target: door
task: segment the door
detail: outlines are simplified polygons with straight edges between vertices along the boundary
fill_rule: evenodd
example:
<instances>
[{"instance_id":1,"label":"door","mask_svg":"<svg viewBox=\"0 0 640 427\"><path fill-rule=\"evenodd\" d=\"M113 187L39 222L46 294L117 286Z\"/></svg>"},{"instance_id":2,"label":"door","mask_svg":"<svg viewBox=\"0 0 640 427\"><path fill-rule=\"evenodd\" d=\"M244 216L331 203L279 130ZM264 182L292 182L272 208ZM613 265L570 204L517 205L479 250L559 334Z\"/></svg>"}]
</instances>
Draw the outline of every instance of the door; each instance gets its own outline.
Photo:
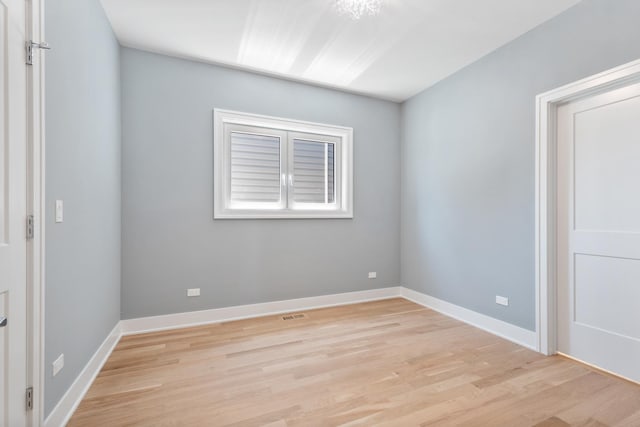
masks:
<instances>
[{"instance_id":1,"label":"door","mask_svg":"<svg viewBox=\"0 0 640 427\"><path fill-rule=\"evenodd\" d=\"M558 351L562 353L640 383L640 84L634 84L558 106L557 112L558 180L557 196L558 252Z\"/></svg>"},{"instance_id":2,"label":"door","mask_svg":"<svg viewBox=\"0 0 640 427\"><path fill-rule=\"evenodd\" d=\"M27 127L25 45L25 0L0 0L0 326L0 352L0 426L22 426L27 424L25 398L27 371L26 363L27 329L26 270L27 266L25 225L26 221Z\"/></svg>"}]
</instances>

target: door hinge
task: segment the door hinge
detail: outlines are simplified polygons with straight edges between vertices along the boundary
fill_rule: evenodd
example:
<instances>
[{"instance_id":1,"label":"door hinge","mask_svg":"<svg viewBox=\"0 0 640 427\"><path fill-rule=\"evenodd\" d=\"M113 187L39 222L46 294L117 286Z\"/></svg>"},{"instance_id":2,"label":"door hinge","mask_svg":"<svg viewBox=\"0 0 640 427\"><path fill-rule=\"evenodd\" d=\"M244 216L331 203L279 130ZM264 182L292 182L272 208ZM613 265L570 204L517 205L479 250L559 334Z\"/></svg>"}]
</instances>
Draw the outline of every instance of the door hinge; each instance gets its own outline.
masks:
<instances>
[{"instance_id":1,"label":"door hinge","mask_svg":"<svg viewBox=\"0 0 640 427\"><path fill-rule=\"evenodd\" d=\"M27 216L26 227L26 236L27 240L32 240L34 237L34 217L33 215L29 215Z\"/></svg>"},{"instance_id":2,"label":"door hinge","mask_svg":"<svg viewBox=\"0 0 640 427\"><path fill-rule=\"evenodd\" d=\"M28 387L26 390L26 394L25 398L26 408L28 411L33 410L33 387Z\"/></svg>"},{"instance_id":3,"label":"door hinge","mask_svg":"<svg viewBox=\"0 0 640 427\"><path fill-rule=\"evenodd\" d=\"M47 44L49 43L43 42L38 43L31 40L26 42L26 64L29 65L33 65L33 50L36 49L40 49L49 50L52 48Z\"/></svg>"}]
</instances>

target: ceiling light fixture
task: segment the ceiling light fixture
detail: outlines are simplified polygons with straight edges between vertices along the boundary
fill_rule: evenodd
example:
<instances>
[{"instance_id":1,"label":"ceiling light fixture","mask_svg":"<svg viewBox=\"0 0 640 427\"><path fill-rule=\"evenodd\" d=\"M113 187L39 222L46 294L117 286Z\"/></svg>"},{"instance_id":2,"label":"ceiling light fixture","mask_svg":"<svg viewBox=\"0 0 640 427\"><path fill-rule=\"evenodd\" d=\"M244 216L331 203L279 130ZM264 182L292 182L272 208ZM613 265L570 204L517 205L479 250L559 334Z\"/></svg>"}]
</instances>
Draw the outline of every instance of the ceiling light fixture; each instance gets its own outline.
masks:
<instances>
[{"instance_id":1,"label":"ceiling light fixture","mask_svg":"<svg viewBox=\"0 0 640 427\"><path fill-rule=\"evenodd\" d=\"M366 15L375 16L380 12L382 4L382 0L335 0L334 5L339 14L345 15L354 20L358 20Z\"/></svg>"}]
</instances>

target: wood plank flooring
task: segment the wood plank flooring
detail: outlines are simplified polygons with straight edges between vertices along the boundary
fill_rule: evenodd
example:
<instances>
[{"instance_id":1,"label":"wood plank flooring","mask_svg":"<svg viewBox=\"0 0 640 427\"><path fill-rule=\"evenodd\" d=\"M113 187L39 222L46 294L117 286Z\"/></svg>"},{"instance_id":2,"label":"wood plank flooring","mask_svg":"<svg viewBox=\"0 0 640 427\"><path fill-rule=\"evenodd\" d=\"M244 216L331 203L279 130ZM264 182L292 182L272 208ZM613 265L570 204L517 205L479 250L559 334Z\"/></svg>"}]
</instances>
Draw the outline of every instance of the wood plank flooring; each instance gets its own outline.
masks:
<instances>
[{"instance_id":1,"label":"wood plank flooring","mask_svg":"<svg viewBox=\"0 0 640 427\"><path fill-rule=\"evenodd\" d=\"M375 426L615 426L640 427L640 386L599 372L576 362L556 356L546 357L403 299L381 301L309 311L304 318L285 320L277 316L125 337L121 340L72 418L69 426Z\"/></svg>"}]
</instances>

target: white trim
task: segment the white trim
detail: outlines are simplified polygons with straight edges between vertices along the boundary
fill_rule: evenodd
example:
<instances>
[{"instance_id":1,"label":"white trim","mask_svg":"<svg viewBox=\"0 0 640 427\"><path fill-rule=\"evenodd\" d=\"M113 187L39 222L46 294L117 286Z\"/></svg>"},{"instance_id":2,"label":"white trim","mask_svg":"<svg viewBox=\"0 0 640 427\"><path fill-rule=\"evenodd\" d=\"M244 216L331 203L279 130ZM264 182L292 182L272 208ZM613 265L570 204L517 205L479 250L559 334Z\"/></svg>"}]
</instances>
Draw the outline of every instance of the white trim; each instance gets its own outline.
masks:
<instances>
[{"instance_id":1,"label":"white trim","mask_svg":"<svg viewBox=\"0 0 640 427\"><path fill-rule=\"evenodd\" d=\"M447 316L457 319L528 348L536 350L536 336L534 332L430 296L404 287L399 286L370 290L278 301L205 310L122 320L122 335L129 335L166 330L259 317L291 312L359 303L400 297L437 311Z\"/></svg>"},{"instance_id":2,"label":"white trim","mask_svg":"<svg viewBox=\"0 0 640 427\"><path fill-rule=\"evenodd\" d=\"M353 218L353 129L349 127L339 126L247 113L215 108L213 112L214 192L214 219L289 219L312 218ZM287 170L291 163L289 138L281 138L281 149L286 157L282 163L283 182L282 182L285 207L269 208L242 209L232 208L228 189L230 172L229 143L225 138L228 134L224 125L235 125L271 129L278 132L311 134L338 138L336 158L337 162L336 173L337 196L335 206L310 209L296 209L289 205L286 195L290 190L292 172Z\"/></svg>"},{"instance_id":3,"label":"white trim","mask_svg":"<svg viewBox=\"0 0 640 427\"><path fill-rule=\"evenodd\" d=\"M44 427L60 427L66 425L82 400L122 336L121 329L121 322L118 322L114 328L96 351L56 406L51 412L44 422Z\"/></svg>"},{"instance_id":4,"label":"white trim","mask_svg":"<svg viewBox=\"0 0 640 427\"><path fill-rule=\"evenodd\" d=\"M316 309L400 297L402 292L400 286L320 296L244 305L197 311L122 320L122 335L129 335L224 322L272 315L297 311Z\"/></svg>"},{"instance_id":5,"label":"white trim","mask_svg":"<svg viewBox=\"0 0 640 427\"><path fill-rule=\"evenodd\" d=\"M253 126L277 129L281 129L286 128L287 131L325 135L341 137L353 129L348 127L321 123L271 116L214 108L214 114L219 113L220 121L249 126Z\"/></svg>"},{"instance_id":6,"label":"white trim","mask_svg":"<svg viewBox=\"0 0 640 427\"><path fill-rule=\"evenodd\" d=\"M530 349L537 351L537 338L535 332L520 327L442 300L402 286L401 296L406 299L463 322Z\"/></svg>"},{"instance_id":7,"label":"white trim","mask_svg":"<svg viewBox=\"0 0 640 427\"><path fill-rule=\"evenodd\" d=\"M556 166L556 108L558 104L624 86L640 80L640 60L637 60L536 96L536 125L535 194L535 281L537 346L540 352L548 355L556 353L556 255L555 251L556 239L556 212L555 198L556 178L555 174Z\"/></svg>"},{"instance_id":8,"label":"white trim","mask_svg":"<svg viewBox=\"0 0 640 427\"><path fill-rule=\"evenodd\" d=\"M28 120L27 211L34 216L34 238L27 241L27 306L28 325L27 376L28 384L33 387L34 406L29 415L29 425L34 426L43 426L44 408L44 321L45 297L44 274L45 252L45 223L44 219L45 197L45 83L45 53L37 48L34 52L34 65L26 67L28 90L27 96ZM44 10L45 4L44 0L31 0L26 2L27 12L27 38L39 42L44 40Z\"/></svg>"}]
</instances>

